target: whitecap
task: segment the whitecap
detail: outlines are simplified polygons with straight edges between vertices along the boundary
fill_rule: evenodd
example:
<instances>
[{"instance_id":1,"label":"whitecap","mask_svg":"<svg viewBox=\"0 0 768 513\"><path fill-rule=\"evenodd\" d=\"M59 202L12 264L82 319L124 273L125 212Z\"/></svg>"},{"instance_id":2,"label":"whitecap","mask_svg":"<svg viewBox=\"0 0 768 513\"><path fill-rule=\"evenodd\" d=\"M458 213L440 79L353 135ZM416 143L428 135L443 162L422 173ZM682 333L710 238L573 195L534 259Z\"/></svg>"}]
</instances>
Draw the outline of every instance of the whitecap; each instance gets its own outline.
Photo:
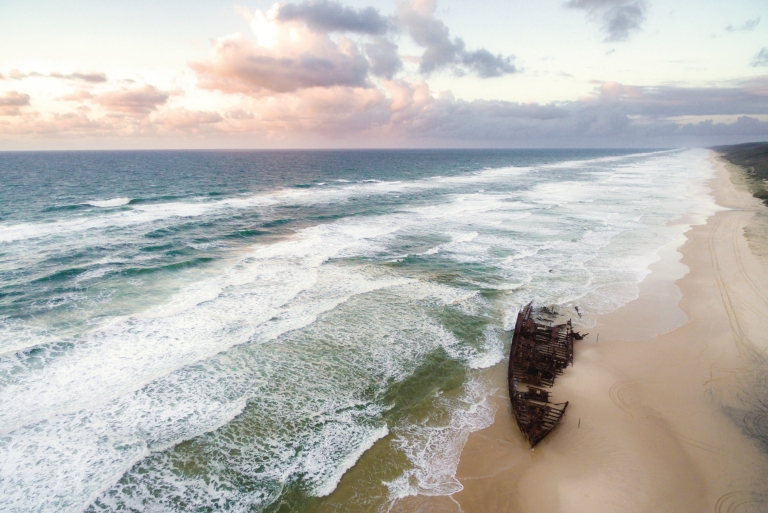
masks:
<instances>
[{"instance_id":1,"label":"whitecap","mask_svg":"<svg viewBox=\"0 0 768 513\"><path fill-rule=\"evenodd\" d=\"M132 198L120 197L107 200L93 200L85 202L86 205L102 208L106 208L122 206L129 204Z\"/></svg>"}]
</instances>

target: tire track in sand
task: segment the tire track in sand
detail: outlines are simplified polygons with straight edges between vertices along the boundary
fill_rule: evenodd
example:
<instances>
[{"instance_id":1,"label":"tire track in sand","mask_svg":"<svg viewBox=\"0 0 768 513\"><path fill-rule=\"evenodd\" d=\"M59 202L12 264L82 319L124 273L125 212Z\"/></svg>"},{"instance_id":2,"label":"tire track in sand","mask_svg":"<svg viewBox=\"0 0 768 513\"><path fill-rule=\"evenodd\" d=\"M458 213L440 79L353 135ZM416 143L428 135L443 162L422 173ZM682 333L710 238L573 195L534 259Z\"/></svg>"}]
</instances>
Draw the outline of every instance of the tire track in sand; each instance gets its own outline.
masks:
<instances>
[{"instance_id":1,"label":"tire track in sand","mask_svg":"<svg viewBox=\"0 0 768 513\"><path fill-rule=\"evenodd\" d=\"M634 417L631 411L633 407L625 396L626 393L637 386L633 381L618 381L611 386L608 392L611 401L618 407L633 418Z\"/></svg>"},{"instance_id":2,"label":"tire track in sand","mask_svg":"<svg viewBox=\"0 0 768 513\"><path fill-rule=\"evenodd\" d=\"M724 217L736 217L732 222L731 247L737 267L737 272L742 276L749 287L764 304L768 307L768 299L757 286L749 275L744 264L739 245L738 237L745 213L732 211L716 216L716 221L708 237L708 246L713 267L716 273L716 281L729 322L736 347L741 358L754 352L756 348L744 331L735 310L731 294L726 285L715 245L715 236L720 231L722 222ZM715 503L715 513L748 513L764 511L768 501L751 493L743 491L735 491L724 494ZM743 425L748 432L757 438L768 435L768 414L757 412L749 412L744 416Z\"/></svg>"},{"instance_id":3,"label":"tire track in sand","mask_svg":"<svg viewBox=\"0 0 768 513\"><path fill-rule=\"evenodd\" d=\"M719 447L714 446L693 438L688 437L680 434L675 435L675 437L682 442L686 444L704 451L714 454L721 454L725 452L725 450Z\"/></svg>"},{"instance_id":4,"label":"tire track in sand","mask_svg":"<svg viewBox=\"0 0 768 513\"><path fill-rule=\"evenodd\" d=\"M765 306L768 307L768 298L757 285L747 271L743 262L742 253L739 243L738 238L744 231L743 224L744 218L743 214L737 218L735 228L732 235L732 244L734 253L739 271L748 285ZM762 315L765 316L764 312Z\"/></svg>"},{"instance_id":5,"label":"tire track in sand","mask_svg":"<svg viewBox=\"0 0 768 513\"><path fill-rule=\"evenodd\" d=\"M756 439L763 441L764 443L768 441L768 407L760 400L761 411L751 411L746 413L743 418L743 426L749 433L752 436Z\"/></svg>"},{"instance_id":6,"label":"tire track in sand","mask_svg":"<svg viewBox=\"0 0 768 513\"><path fill-rule=\"evenodd\" d=\"M760 511L765 511L765 506L768 502L764 499L757 497L753 494L741 491L734 491L723 495L717 501L715 505L715 513L756 513ZM758 506L763 504L763 507Z\"/></svg>"},{"instance_id":7,"label":"tire track in sand","mask_svg":"<svg viewBox=\"0 0 768 513\"><path fill-rule=\"evenodd\" d=\"M757 315L768 320L768 298L754 281L748 272L743 261L742 252L739 242L739 236L744 233L743 225L746 217L745 213L741 213L734 221L734 227L732 231L731 245L735 261L737 265L738 273L759 301L753 301L744 297L740 294L734 294L738 297L743 300L743 306L747 308Z\"/></svg>"},{"instance_id":8,"label":"tire track in sand","mask_svg":"<svg viewBox=\"0 0 768 513\"><path fill-rule=\"evenodd\" d=\"M754 350L754 346L744 332L735 311L730 294L723 278L722 271L714 242L715 236L720 230L724 215L716 215L716 219L715 224L709 234L708 239L708 244L712 265L716 272L716 283L720 292L722 302L726 311L734 340L740 357L744 357L749 350Z\"/></svg>"}]
</instances>

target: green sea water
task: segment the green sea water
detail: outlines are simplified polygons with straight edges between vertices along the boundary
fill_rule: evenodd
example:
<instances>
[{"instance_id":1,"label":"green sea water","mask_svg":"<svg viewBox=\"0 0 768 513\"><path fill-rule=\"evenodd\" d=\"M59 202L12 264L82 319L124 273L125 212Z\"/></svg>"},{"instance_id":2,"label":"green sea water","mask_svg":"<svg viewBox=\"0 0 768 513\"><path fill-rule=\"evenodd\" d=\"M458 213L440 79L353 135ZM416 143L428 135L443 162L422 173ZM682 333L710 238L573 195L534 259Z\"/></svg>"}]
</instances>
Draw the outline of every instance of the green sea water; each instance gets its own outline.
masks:
<instances>
[{"instance_id":1,"label":"green sea water","mask_svg":"<svg viewBox=\"0 0 768 513\"><path fill-rule=\"evenodd\" d=\"M503 360L516 309L530 301L560 305L567 314L578 304L584 323L631 300L660 249L688 227L681 219L703 220L714 207L704 183L712 175L705 150L651 152L603 151L424 150L420 151L232 152L93 152L0 154L0 477L0 509L6 511L386 511L398 498L410 495L448 495L462 489L454 474L467 435L490 424L497 413L487 400L491 390L480 374Z\"/></svg>"}]
</instances>

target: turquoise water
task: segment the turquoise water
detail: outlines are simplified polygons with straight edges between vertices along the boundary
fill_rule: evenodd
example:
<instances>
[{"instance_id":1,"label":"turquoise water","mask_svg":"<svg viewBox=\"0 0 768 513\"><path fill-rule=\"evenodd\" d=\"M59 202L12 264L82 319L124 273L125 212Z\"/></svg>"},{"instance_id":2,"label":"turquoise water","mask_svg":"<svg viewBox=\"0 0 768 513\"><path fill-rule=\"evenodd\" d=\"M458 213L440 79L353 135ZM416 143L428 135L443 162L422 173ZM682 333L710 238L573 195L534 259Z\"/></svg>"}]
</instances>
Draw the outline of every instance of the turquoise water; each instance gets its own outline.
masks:
<instances>
[{"instance_id":1,"label":"turquoise water","mask_svg":"<svg viewBox=\"0 0 768 513\"><path fill-rule=\"evenodd\" d=\"M453 476L465 435L491 423L494 413L484 400L490 391L474 375L504 358L504 334L520 305L532 301L582 309L584 323L633 299L657 251L714 208L704 183L713 174L704 149L633 153L617 151L421 151L0 153L0 508L5 511L313 511L334 504L334 510L374 511L409 493L450 494L461 488ZM338 486L345 473L351 482Z\"/></svg>"}]
</instances>

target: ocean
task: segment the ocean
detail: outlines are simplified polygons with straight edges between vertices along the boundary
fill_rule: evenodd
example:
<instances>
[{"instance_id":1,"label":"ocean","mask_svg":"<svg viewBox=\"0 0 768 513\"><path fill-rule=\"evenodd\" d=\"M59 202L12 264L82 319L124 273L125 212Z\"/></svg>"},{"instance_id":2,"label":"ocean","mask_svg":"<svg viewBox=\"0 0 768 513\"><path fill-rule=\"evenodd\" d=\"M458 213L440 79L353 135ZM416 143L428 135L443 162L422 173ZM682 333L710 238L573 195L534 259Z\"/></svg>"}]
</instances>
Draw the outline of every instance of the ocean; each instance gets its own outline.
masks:
<instances>
[{"instance_id":1,"label":"ocean","mask_svg":"<svg viewBox=\"0 0 768 513\"><path fill-rule=\"evenodd\" d=\"M0 153L0 510L8 512L195 511L385 511L398 498L416 494L448 495L462 489L454 474L466 436L489 425L497 413L487 400L493 386L480 378L481 370L503 362L517 309L528 302L558 306L582 326L632 300L659 251L715 209L706 181L714 175L707 149L661 151L575 150L188 151Z\"/></svg>"}]
</instances>

